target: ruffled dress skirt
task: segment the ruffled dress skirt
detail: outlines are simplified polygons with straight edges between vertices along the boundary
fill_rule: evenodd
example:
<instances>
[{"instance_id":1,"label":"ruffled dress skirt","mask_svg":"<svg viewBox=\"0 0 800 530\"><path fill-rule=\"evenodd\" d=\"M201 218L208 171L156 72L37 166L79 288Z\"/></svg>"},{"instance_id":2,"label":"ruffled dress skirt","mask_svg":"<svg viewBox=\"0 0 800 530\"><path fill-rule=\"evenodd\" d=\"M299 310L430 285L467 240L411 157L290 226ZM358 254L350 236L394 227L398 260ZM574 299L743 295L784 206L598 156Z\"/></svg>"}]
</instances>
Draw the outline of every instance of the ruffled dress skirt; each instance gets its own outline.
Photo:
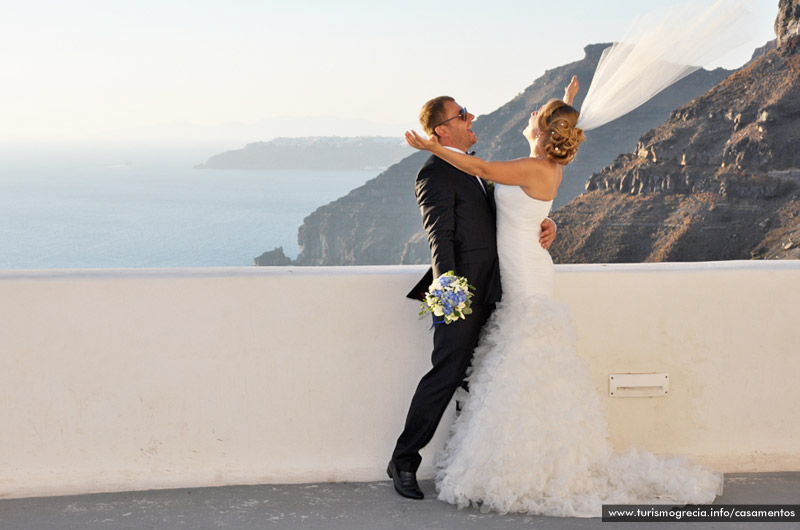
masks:
<instances>
[{"instance_id":1,"label":"ruffled dress skirt","mask_svg":"<svg viewBox=\"0 0 800 530\"><path fill-rule=\"evenodd\" d=\"M682 457L662 457L643 451L613 452L607 437L607 422L596 387L586 364L576 353L574 333L567 307L550 297L529 296L520 299L501 302L486 325L468 378L470 392L461 395L462 409L453 426L451 436L437 464L436 484L439 499L462 507L475 506L484 511L509 512L568 517L600 517L602 504L636 504L653 503L700 504L711 503L722 491L723 477L721 473L696 465Z\"/></svg>"}]
</instances>

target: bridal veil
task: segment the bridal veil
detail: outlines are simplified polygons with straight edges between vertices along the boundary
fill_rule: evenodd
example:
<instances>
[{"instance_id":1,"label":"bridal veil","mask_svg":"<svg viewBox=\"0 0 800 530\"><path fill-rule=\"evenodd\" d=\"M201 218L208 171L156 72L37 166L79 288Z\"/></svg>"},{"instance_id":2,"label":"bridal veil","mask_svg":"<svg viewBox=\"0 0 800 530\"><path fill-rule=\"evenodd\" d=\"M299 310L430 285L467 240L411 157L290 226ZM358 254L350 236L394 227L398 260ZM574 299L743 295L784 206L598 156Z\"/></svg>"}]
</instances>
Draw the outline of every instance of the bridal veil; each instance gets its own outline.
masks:
<instances>
[{"instance_id":1,"label":"bridal veil","mask_svg":"<svg viewBox=\"0 0 800 530\"><path fill-rule=\"evenodd\" d=\"M718 0L712 3L702 0L694 0L684 5L654 11L636 18L622 39L605 50L602 55L582 106L578 126L585 130L593 129L612 121L635 109L672 84L699 69L710 65L732 50L752 39L752 25L748 26L748 0Z\"/></svg>"}]
</instances>

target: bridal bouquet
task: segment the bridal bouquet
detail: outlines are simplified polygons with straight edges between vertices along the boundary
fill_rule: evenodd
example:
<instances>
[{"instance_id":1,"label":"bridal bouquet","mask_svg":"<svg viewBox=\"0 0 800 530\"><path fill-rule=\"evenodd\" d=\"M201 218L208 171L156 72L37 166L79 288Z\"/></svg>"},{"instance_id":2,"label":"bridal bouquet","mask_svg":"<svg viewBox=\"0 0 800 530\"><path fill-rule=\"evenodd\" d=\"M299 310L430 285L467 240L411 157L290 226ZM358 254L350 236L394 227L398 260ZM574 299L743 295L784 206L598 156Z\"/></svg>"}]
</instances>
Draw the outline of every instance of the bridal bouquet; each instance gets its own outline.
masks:
<instances>
[{"instance_id":1,"label":"bridal bouquet","mask_svg":"<svg viewBox=\"0 0 800 530\"><path fill-rule=\"evenodd\" d=\"M453 271L448 271L432 282L425 296L419 316L431 312L437 317L443 317L443 319L435 322L448 324L464 318L472 312L470 308L473 293L469 290L475 288L469 285L466 278L455 275Z\"/></svg>"}]
</instances>

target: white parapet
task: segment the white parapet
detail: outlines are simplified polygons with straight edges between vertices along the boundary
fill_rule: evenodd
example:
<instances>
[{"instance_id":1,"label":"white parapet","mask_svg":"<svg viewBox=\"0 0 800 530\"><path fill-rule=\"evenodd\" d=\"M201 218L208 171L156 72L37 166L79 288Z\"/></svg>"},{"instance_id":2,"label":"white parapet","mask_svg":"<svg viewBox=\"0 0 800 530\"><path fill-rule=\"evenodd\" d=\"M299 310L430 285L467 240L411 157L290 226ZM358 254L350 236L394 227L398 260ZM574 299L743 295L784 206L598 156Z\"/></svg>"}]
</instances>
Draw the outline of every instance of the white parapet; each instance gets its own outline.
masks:
<instances>
[{"instance_id":1,"label":"white parapet","mask_svg":"<svg viewBox=\"0 0 800 530\"><path fill-rule=\"evenodd\" d=\"M429 367L431 340L429 320L417 318L418 304L403 297L425 267L164 269L146 270L6 271L0 275L0 497L237 484L381 480L416 383ZM794 407L800 402L798 300L800 273L799 262L727 262L718 263L557 266L556 296L570 306L579 339L579 354L588 361L596 382L595 392L608 409L611 440L617 448L640 446L659 453L682 453L726 471L800 471L800 422ZM618 399L608 396L609 374L669 373L669 392L667 396ZM450 419L448 415L426 454L421 476L431 476L431 457L441 445Z\"/></svg>"}]
</instances>

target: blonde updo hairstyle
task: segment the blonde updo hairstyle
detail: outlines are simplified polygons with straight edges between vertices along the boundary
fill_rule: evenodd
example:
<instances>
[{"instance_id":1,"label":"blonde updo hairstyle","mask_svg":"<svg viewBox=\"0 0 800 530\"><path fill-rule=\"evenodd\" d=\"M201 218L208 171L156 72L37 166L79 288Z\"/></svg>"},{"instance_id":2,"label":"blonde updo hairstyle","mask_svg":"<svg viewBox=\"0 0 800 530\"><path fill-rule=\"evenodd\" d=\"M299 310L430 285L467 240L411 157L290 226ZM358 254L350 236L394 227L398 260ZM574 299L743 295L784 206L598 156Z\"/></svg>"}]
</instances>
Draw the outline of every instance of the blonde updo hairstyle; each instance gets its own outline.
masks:
<instances>
[{"instance_id":1,"label":"blonde updo hairstyle","mask_svg":"<svg viewBox=\"0 0 800 530\"><path fill-rule=\"evenodd\" d=\"M579 145L586 139L582 129L576 127L580 112L560 99L553 99L542 108L538 115L538 126L540 133L548 134L543 145L548 158L562 165L567 165L573 160L578 150Z\"/></svg>"}]
</instances>

